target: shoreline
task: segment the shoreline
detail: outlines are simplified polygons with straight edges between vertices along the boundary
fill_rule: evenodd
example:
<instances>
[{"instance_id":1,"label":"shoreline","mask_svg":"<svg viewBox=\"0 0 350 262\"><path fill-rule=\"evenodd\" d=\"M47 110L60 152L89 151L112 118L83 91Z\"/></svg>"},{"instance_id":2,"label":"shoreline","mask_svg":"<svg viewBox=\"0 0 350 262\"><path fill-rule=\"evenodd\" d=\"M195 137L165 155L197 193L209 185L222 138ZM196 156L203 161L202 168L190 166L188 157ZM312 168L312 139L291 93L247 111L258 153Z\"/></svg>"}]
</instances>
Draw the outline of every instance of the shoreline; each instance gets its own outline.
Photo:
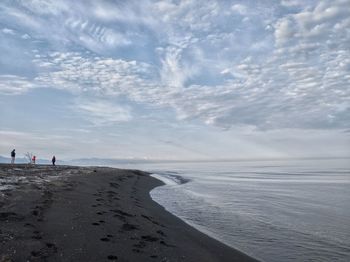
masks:
<instances>
[{"instance_id":1,"label":"shoreline","mask_svg":"<svg viewBox=\"0 0 350 262\"><path fill-rule=\"evenodd\" d=\"M152 199L149 192L154 188L164 183L153 177L148 173L136 170L127 170L105 167L42 166L14 165L0 164L0 181L13 176L13 184L14 188L0 191L0 261L100 261L258 261L230 247L199 231L171 213Z\"/></svg>"}]
</instances>

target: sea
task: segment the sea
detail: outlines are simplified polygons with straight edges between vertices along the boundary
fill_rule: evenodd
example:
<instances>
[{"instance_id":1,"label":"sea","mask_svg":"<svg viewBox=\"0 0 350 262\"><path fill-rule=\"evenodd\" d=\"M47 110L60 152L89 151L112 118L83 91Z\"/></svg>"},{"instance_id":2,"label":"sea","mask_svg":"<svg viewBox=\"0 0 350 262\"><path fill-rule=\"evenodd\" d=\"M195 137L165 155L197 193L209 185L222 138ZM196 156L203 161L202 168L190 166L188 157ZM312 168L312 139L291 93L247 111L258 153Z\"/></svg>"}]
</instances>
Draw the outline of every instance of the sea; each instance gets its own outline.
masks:
<instances>
[{"instance_id":1,"label":"sea","mask_svg":"<svg viewBox=\"0 0 350 262\"><path fill-rule=\"evenodd\" d=\"M268 262L295 261L350 261L350 159L287 159L282 160L264 160L212 162L181 162L144 164L132 167L151 172L152 176L164 182L164 186L159 186L150 192L151 197L167 210L180 218L190 225L218 240L259 260Z\"/></svg>"}]
</instances>

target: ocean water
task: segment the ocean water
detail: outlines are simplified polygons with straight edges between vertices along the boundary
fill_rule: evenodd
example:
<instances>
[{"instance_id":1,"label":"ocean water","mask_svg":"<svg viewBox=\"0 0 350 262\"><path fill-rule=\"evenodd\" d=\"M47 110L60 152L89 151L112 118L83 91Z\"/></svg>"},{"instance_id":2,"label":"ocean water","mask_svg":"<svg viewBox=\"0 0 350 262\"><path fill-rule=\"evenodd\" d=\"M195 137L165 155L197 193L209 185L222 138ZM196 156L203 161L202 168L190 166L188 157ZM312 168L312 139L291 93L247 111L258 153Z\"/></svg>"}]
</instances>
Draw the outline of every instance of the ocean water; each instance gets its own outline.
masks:
<instances>
[{"instance_id":1,"label":"ocean water","mask_svg":"<svg viewBox=\"0 0 350 262\"><path fill-rule=\"evenodd\" d=\"M142 165L141 169L152 172L153 176L163 181L166 185L158 187L151 191L151 197L169 211L203 232L229 245L262 261L350 261L350 163L349 159L261 161L227 162L193 163L169 163L146 165Z\"/></svg>"}]
</instances>

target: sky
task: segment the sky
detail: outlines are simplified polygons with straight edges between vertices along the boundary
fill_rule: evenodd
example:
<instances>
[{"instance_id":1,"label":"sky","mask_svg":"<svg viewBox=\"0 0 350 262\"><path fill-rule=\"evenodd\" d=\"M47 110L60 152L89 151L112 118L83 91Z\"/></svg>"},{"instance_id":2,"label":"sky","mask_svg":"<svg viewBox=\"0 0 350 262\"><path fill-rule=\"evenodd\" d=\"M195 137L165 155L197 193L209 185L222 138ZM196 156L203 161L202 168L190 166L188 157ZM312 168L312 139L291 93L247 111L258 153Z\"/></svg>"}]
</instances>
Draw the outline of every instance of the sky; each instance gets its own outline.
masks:
<instances>
[{"instance_id":1,"label":"sky","mask_svg":"<svg viewBox=\"0 0 350 262\"><path fill-rule=\"evenodd\" d=\"M1 0L0 8L0 155L9 156L11 149L16 148L18 156L31 151L39 158L50 158L55 154L58 159L66 159L92 157L110 158L175 159L228 159L314 157L350 157L350 0L266 0L219 1L171 0L158 1L78 0Z\"/></svg>"}]
</instances>

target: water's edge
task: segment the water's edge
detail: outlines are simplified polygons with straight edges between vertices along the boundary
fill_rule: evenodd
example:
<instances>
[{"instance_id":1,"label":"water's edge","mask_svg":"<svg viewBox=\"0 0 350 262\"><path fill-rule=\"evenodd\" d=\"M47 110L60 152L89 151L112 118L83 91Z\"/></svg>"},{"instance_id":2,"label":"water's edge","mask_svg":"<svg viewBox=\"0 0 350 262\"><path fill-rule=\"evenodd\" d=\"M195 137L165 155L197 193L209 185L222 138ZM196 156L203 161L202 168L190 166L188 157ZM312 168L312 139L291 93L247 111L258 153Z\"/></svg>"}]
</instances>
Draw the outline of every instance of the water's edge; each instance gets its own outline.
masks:
<instances>
[{"instance_id":1,"label":"water's edge","mask_svg":"<svg viewBox=\"0 0 350 262\"><path fill-rule=\"evenodd\" d=\"M151 199L163 207L167 211L180 219L190 226L201 232L206 235L226 245L247 255L262 262L264 262L265 261L260 258L258 258L252 254L246 251L244 251L226 241L216 234L215 233L208 230L206 228L192 222L176 214L160 203L152 194L153 191L157 190L158 187L162 187L167 185L171 185L182 184L189 182L190 180L183 177L179 175L173 174L173 172L168 172L172 174L165 174L161 175L154 173L153 172L150 176L164 183L163 185L156 187L149 192Z\"/></svg>"}]
</instances>

